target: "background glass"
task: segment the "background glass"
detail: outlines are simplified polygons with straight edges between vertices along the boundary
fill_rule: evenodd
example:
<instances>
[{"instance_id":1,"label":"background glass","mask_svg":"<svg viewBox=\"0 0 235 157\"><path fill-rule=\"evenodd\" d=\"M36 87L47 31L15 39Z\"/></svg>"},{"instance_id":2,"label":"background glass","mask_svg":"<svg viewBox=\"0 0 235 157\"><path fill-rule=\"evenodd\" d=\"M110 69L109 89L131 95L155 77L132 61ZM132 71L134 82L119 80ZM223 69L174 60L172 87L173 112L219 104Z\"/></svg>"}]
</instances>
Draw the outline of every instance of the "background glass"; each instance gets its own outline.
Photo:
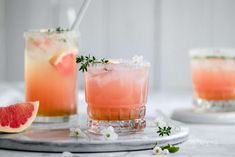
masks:
<instances>
[{"instance_id":1,"label":"background glass","mask_svg":"<svg viewBox=\"0 0 235 157\"><path fill-rule=\"evenodd\" d=\"M213 111L228 111L235 110L235 49L195 49L191 51L192 78L195 96L194 105L202 109Z\"/></svg>"}]
</instances>

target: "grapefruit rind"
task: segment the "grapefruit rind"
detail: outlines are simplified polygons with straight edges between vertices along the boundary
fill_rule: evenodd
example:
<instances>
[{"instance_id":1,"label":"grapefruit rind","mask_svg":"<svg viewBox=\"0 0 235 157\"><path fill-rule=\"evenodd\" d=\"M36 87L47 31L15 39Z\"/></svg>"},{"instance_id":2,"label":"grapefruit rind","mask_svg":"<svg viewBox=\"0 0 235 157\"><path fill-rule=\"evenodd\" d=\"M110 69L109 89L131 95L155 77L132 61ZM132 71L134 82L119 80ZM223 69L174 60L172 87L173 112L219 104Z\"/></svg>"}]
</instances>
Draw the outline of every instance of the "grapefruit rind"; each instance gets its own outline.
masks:
<instances>
[{"instance_id":1,"label":"grapefruit rind","mask_svg":"<svg viewBox=\"0 0 235 157\"><path fill-rule=\"evenodd\" d=\"M76 54L76 50L73 50L73 49L69 51L69 54L66 50L66 52L64 51L59 51L55 52L53 56L49 59L50 65L51 63L54 67L55 66L63 61L63 58L72 54L73 55L75 56Z\"/></svg>"},{"instance_id":2,"label":"grapefruit rind","mask_svg":"<svg viewBox=\"0 0 235 157\"><path fill-rule=\"evenodd\" d=\"M70 51L69 54L66 50L66 52L60 51L56 52L49 60L50 64L60 73L66 75L71 74L73 72L75 64L75 61L76 51Z\"/></svg>"},{"instance_id":3,"label":"grapefruit rind","mask_svg":"<svg viewBox=\"0 0 235 157\"><path fill-rule=\"evenodd\" d=\"M65 54L63 51L59 51L57 52L50 58L49 62L54 66L55 66L59 63L60 63L62 59Z\"/></svg>"},{"instance_id":4,"label":"grapefruit rind","mask_svg":"<svg viewBox=\"0 0 235 157\"><path fill-rule=\"evenodd\" d=\"M17 128L13 128L8 125L9 126L4 126L0 125L0 132L9 133L17 133L21 132L25 130L32 124L35 119L36 118L39 107L39 101L35 101L37 102L26 102L28 103L32 103L34 107L33 109L34 109L31 116L29 117L25 123L26 124L20 125L21 126Z\"/></svg>"}]
</instances>

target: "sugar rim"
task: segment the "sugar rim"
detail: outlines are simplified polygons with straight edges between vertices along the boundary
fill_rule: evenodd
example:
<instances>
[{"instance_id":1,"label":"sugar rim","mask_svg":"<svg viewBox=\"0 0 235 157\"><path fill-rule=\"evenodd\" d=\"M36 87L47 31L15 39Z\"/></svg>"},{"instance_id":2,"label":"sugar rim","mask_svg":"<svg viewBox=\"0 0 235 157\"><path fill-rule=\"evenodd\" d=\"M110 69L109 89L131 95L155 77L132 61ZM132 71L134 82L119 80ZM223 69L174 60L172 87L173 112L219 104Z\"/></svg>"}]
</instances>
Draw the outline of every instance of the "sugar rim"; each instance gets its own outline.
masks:
<instances>
[{"instance_id":1,"label":"sugar rim","mask_svg":"<svg viewBox=\"0 0 235 157\"><path fill-rule=\"evenodd\" d=\"M132 67L136 66L138 67L138 66L142 67L146 66L144 67L150 67L151 65L151 63L145 60L142 61L138 63L136 63L129 59L125 59L119 58L121 59L107 59L110 61L114 61L113 63L111 62L112 63L102 64L93 64L92 67L99 67L110 66L123 65L134 66Z\"/></svg>"},{"instance_id":2,"label":"sugar rim","mask_svg":"<svg viewBox=\"0 0 235 157\"><path fill-rule=\"evenodd\" d=\"M31 29L29 30L24 32L24 37L33 36L42 36L40 35L47 36L53 36L51 35L60 36L67 36L74 37L78 37L78 33L75 31L69 31L71 30L67 31L63 31L59 33L55 31L56 32L48 32L48 29Z\"/></svg>"},{"instance_id":3,"label":"sugar rim","mask_svg":"<svg viewBox=\"0 0 235 157\"><path fill-rule=\"evenodd\" d=\"M214 57L212 56L219 57L235 57L235 48L194 48L196 49L192 49L189 51L190 57Z\"/></svg>"}]
</instances>

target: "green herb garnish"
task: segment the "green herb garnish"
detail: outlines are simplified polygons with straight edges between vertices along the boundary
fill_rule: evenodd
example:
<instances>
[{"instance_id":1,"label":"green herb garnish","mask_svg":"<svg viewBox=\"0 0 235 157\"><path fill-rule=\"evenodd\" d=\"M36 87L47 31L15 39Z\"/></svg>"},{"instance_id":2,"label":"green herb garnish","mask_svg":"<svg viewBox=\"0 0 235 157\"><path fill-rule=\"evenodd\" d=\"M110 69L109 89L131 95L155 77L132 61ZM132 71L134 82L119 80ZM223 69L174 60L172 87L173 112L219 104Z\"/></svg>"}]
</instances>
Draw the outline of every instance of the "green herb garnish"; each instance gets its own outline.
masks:
<instances>
[{"instance_id":1,"label":"green herb garnish","mask_svg":"<svg viewBox=\"0 0 235 157\"><path fill-rule=\"evenodd\" d=\"M162 150L167 149L170 153L174 153L178 151L179 151L179 147L177 147L169 144L160 148L162 148Z\"/></svg>"},{"instance_id":2,"label":"green herb garnish","mask_svg":"<svg viewBox=\"0 0 235 157\"><path fill-rule=\"evenodd\" d=\"M76 63L82 64L81 65L79 69L79 71L86 72L89 66L95 64L107 64L109 61L104 58L100 59L96 59L96 57L88 55L89 56L85 56L79 55L81 56L77 56L76 61Z\"/></svg>"},{"instance_id":3,"label":"green herb garnish","mask_svg":"<svg viewBox=\"0 0 235 157\"><path fill-rule=\"evenodd\" d=\"M60 27L57 27L56 30L56 32L61 33L62 32L66 32L70 30L68 29L64 29Z\"/></svg>"},{"instance_id":4,"label":"green herb garnish","mask_svg":"<svg viewBox=\"0 0 235 157\"><path fill-rule=\"evenodd\" d=\"M178 151L179 151L180 148L178 147L172 146L168 148L168 150L170 153L174 153Z\"/></svg>"},{"instance_id":5,"label":"green herb garnish","mask_svg":"<svg viewBox=\"0 0 235 157\"><path fill-rule=\"evenodd\" d=\"M57 27L56 29L48 29L48 33L52 33L56 32L57 33L68 32L69 30L70 29L65 29L61 27Z\"/></svg>"},{"instance_id":6,"label":"green herb garnish","mask_svg":"<svg viewBox=\"0 0 235 157\"><path fill-rule=\"evenodd\" d=\"M160 136L168 135L168 137L171 133L171 127L167 126L169 127L158 127L158 131L157 132L159 135Z\"/></svg>"},{"instance_id":7,"label":"green herb garnish","mask_svg":"<svg viewBox=\"0 0 235 157\"><path fill-rule=\"evenodd\" d=\"M165 135L170 136L171 132L171 128L172 129L170 126L166 126L162 127L158 126L158 131L156 132L160 135L158 136L163 136ZM178 151L179 151L180 148L172 145L171 144L167 144L167 145L159 147L162 149L160 150L168 150L169 153L174 153ZM157 145L157 142L153 150L157 147L158 143Z\"/></svg>"}]
</instances>

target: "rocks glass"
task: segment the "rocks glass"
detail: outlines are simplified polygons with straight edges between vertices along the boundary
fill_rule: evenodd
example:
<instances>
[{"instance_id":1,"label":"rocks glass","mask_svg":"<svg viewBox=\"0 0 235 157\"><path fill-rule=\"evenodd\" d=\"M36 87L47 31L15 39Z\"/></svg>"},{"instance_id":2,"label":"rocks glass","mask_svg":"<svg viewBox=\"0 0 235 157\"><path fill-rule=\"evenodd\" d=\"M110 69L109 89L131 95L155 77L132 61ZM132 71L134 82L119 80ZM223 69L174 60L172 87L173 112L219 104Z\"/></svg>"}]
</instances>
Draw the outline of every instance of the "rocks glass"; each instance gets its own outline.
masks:
<instances>
[{"instance_id":1,"label":"rocks glass","mask_svg":"<svg viewBox=\"0 0 235 157\"><path fill-rule=\"evenodd\" d=\"M92 65L85 74L85 95L86 99L88 116L88 131L99 134L101 130L109 126L114 127L115 131L119 133L134 132L141 130L146 126L145 116L148 91L149 73L150 63L142 61L137 63L130 60L114 60L106 64L100 64Z\"/></svg>"}]
</instances>

